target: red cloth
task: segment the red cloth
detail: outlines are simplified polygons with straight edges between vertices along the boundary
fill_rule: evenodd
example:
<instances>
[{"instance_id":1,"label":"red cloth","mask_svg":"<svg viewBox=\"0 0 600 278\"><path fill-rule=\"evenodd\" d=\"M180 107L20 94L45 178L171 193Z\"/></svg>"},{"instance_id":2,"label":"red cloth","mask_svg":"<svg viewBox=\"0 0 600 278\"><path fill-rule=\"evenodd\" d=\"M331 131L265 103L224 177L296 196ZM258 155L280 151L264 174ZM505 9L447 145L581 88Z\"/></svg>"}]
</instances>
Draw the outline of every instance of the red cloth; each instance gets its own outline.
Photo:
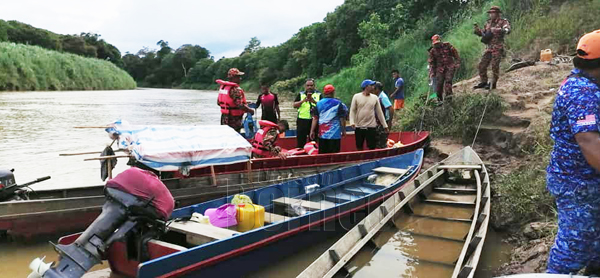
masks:
<instances>
[{"instance_id":1,"label":"red cloth","mask_svg":"<svg viewBox=\"0 0 600 278\"><path fill-rule=\"evenodd\" d=\"M152 204L160 215L165 219L169 218L174 208L174 200L170 192L165 185L154 173L134 167L133 167L126 170L107 182L105 187L113 188L139 197L145 200L149 200L153 198Z\"/></svg>"}]
</instances>

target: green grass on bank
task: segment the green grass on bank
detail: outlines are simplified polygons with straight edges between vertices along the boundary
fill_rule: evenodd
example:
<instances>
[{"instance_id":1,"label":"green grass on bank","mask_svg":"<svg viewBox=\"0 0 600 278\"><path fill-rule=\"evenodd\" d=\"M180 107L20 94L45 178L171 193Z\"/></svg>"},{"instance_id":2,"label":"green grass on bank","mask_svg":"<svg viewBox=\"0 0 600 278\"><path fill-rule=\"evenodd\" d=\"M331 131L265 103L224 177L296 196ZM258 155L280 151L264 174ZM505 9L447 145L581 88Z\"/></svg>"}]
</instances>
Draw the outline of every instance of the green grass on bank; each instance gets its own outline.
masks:
<instances>
[{"instance_id":1,"label":"green grass on bank","mask_svg":"<svg viewBox=\"0 0 600 278\"><path fill-rule=\"evenodd\" d=\"M445 137L462 138L463 143L470 145L482 116L483 111L487 103L486 113L483 122L488 122L498 118L502 114L502 98L496 94L483 94L463 95L454 97L452 102L446 103L442 106L437 106L433 101L429 101L427 104L422 100L405 109L399 114L399 123L402 130L412 131L413 130L425 130L430 131L433 137Z\"/></svg>"},{"instance_id":2,"label":"green grass on bank","mask_svg":"<svg viewBox=\"0 0 600 278\"><path fill-rule=\"evenodd\" d=\"M93 58L86 58L76 55L47 50L37 46L33 46L2 42L0 46L0 69L0 90L97 90L132 89L136 87L135 81L126 72L109 62Z\"/></svg>"}]
</instances>

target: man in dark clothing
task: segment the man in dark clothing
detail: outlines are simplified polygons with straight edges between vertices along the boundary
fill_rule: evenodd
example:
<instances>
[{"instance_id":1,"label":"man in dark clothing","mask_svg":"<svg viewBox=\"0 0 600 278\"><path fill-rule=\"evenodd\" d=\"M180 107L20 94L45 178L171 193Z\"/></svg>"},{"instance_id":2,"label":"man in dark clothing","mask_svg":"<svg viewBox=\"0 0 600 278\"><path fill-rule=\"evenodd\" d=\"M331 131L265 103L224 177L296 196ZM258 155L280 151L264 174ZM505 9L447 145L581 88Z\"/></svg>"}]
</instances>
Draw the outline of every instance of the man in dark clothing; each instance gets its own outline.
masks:
<instances>
[{"instance_id":1,"label":"man in dark clothing","mask_svg":"<svg viewBox=\"0 0 600 278\"><path fill-rule=\"evenodd\" d=\"M499 78L500 61L504 53L504 39L505 35L509 34L511 30L510 24L508 20L500 18L501 11L499 7L493 6L488 12L490 17L482 30L475 22L474 29L474 33L477 35L482 37L482 43L488 44L478 67L480 79L480 83L474 87L474 89L481 88L490 89L495 89ZM491 83L488 83L487 69L491 62L492 66L492 71L493 75Z\"/></svg>"},{"instance_id":2,"label":"man in dark clothing","mask_svg":"<svg viewBox=\"0 0 600 278\"><path fill-rule=\"evenodd\" d=\"M277 95L271 92L268 85L261 85L261 90L262 94L258 96L256 103L256 107L261 107L262 111L261 120L267 120L277 124L280 118L280 114L279 103Z\"/></svg>"},{"instance_id":3,"label":"man in dark clothing","mask_svg":"<svg viewBox=\"0 0 600 278\"><path fill-rule=\"evenodd\" d=\"M458 52L450 43L441 41L441 37L435 34L432 38L432 46L429 52L429 56L428 60L429 66L429 78L435 78L436 82L436 93L440 102L445 100L445 98L451 98L452 94L452 82L455 71L460 67L460 58Z\"/></svg>"},{"instance_id":4,"label":"man in dark clothing","mask_svg":"<svg viewBox=\"0 0 600 278\"><path fill-rule=\"evenodd\" d=\"M305 86L305 91L300 92L297 96L294 102L293 107L298 109L297 128L297 148L303 148L311 131L312 120L311 111L314 108L321 97L320 91L315 90L315 81L312 79L307 79Z\"/></svg>"},{"instance_id":5,"label":"man in dark clothing","mask_svg":"<svg viewBox=\"0 0 600 278\"><path fill-rule=\"evenodd\" d=\"M558 231L554 245L550 251L546 272L561 274L576 273L585 267L587 272L583 275L600 275L600 121L600 33L599 29L582 37L577 46L577 56L573 60L575 68L562 84L556 96L552 116L550 134L555 143L551 155L550 163L547 168L547 188L556 199L558 215Z\"/></svg>"}]
</instances>

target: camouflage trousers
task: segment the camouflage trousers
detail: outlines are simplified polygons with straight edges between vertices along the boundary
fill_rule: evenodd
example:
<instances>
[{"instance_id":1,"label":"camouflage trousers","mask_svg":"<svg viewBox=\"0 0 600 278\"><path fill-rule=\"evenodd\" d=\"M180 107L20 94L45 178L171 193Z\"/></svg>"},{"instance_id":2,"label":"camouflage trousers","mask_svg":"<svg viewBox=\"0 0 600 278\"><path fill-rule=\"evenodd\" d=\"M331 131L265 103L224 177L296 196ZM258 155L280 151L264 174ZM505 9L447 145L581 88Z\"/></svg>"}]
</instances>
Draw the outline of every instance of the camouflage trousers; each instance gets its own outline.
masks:
<instances>
[{"instance_id":1,"label":"camouflage trousers","mask_svg":"<svg viewBox=\"0 0 600 278\"><path fill-rule=\"evenodd\" d=\"M589 203L578 201L573 197L562 197L558 196L556 200L558 210L559 226L558 232L553 246L550 251L547 269L547 273L563 274L576 273L585 267L593 272L600 268L600 202Z\"/></svg>"},{"instance_id":2,"label":"camouflage trousers","mask_svg":"<svg viewBox=\"0 0 600 278\"><path fill-rule=\"evenodd\" d=\"M503 47L498 49L486 49L483 55L479 64L478 68L480 79L482 83L488 83L488 75L487 71L490 64L491 63L493 79L492 80L496 82L499 78L500 67L500 63L504 53Z\"/></svg>"},{"instance_id":3,"label":"camouflage trousers","mask_svg":"<svg viewBox=\"0 0 600 278\"><path fill-rule=\"evenodd\" d=\"M455 70L453 66L449 66L444 68L436 73L435 78L435 90L439 101L443 101L447 97L451 97L453 93L452 90L452 83Z\"/></svg>"},{"instance_id":4,"label":"camouflage trousers","mask_svg":"<svg viewBox=\"0 0 600 278\"><path fill-rule=\"evenodd\" d=\"M242 125L243 116L232 116L228 114L222 114L221 117L221 122L220 120L221 125L227 125L234 129L236 132L240 133L243 123Z\"/></svg>"}]
</instances>

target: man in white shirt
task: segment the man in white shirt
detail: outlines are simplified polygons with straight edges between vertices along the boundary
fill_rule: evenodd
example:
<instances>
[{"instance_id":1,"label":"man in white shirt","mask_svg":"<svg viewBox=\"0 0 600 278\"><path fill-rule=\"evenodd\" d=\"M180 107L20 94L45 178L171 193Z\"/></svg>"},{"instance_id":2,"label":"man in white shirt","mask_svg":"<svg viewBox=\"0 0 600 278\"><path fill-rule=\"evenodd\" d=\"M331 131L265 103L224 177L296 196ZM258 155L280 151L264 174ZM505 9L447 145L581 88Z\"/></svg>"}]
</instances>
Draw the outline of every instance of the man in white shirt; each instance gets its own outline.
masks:
<instances>
[{"instance_id":1,"label":"man in white shirt","mask_svg":"<svg viewBox=\"0 0 600 278\"><path fill-rule=\"evenodd\" d=\"M356 149L360 151L364 149L364 141L367 140L367 147L370 149L375 149L377 136L376 128L378 124L377 119L381 123L385 130L385 132L389 132L388 126L377 96L373 94L376 82L367 78L361 84L362 92L354 95L352 100L350 112L350 124L355 130Z\"/></svg>"}]
</instances>

